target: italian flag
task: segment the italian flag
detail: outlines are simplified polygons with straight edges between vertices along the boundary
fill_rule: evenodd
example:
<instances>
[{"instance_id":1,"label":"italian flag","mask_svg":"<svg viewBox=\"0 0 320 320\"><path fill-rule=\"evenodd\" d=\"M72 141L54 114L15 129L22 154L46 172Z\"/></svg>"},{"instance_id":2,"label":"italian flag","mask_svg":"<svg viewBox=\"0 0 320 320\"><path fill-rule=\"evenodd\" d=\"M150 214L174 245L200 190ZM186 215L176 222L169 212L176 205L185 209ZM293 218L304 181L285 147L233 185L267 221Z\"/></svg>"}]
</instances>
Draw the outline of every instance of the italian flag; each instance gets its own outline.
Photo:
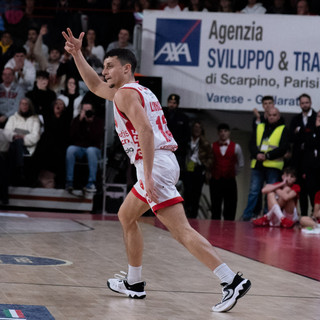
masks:
<instances>
[{"instance_id":1,"label":"italian flag","mask_svg":"<svg viewBox=\"0 0 320 320\"><path fill-rule=\"evenodd\" d=\"M22 318L24 319L25 317L21 310L7 309L2 311L4 312L4 313L7 318L22 319Z\"/></svg>"}]
</instances>

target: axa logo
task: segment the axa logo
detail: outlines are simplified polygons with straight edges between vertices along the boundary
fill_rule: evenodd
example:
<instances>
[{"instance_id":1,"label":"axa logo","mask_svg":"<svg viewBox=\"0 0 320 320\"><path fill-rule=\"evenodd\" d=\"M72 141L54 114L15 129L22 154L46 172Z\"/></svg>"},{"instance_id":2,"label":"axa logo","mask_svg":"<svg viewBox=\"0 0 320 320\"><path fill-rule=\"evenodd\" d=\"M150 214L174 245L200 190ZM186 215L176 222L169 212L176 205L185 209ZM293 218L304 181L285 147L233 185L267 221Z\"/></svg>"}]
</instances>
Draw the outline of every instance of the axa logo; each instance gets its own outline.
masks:
<instances>
[{"instance_id":1,"label":"axa logo","mask_svg":"<svg viewBox=\"0 0 320 320\"><path fill-rule=\"evenodd\" d=\"M155 61L156 60L162 55L166 55L166 57L165 61L174 62L179 62L180 60L180 56L185 58L185 59L188 63L192 62L192 61L188 43L179 43L177 44L173 42L168 42L164 44L164 45L160 50L155 57Z\"/></svg>"},{"instance_id":2,"label":"axa logo","mask_svg":"<svg viewBox=\"0 0 320 320\"><path fill-rule=\"evenodd\" d=\"M199 66L199 59L201 27L201 20L171 19L157 19L156 28L155 53L154 54L154 64L161 65Z\"/></svg>"}]
</instances>

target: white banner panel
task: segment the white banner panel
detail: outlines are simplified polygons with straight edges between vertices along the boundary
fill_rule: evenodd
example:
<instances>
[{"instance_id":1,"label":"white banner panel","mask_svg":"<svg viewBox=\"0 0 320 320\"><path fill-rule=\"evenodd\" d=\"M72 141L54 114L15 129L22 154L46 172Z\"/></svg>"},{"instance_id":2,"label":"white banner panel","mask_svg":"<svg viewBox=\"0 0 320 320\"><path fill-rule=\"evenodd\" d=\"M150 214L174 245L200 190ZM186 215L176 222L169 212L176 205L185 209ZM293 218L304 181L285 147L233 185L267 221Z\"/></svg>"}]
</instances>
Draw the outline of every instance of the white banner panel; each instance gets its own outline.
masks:
<instances>
[{"instance_id":1,"label":"white banner panel","mask_svg":"<svg viewBox=\"0 0 320 320\"><path fill-rule=\"evenodd\" d=\"M281 112L300 112L297 96L303 93L309 94L312 98L314 108L318 111L320 104L320 78L319 74L320 68L319 48L320 40L320 16L261 15L191 12L182 12L177 15L160 11L148 11L144 11L141 69L141 73L148 76L161 76L163 80L163 101L171 92L181 95L180 105L187 108L237 110L251 110L260 105L262 96L267 95L274 96L277 106Z\"/></svg>"}]
</instances>

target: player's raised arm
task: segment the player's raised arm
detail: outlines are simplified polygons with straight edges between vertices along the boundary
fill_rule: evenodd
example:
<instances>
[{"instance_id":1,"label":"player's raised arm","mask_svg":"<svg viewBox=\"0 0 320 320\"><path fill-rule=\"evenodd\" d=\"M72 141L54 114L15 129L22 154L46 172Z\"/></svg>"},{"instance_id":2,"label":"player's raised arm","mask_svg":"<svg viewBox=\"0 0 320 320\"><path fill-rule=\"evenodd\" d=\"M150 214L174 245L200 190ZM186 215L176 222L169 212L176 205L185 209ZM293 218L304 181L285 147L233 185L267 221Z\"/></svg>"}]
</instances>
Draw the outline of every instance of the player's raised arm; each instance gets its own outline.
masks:
<instances>
[{"instance_id":1,"label":"player's raised arm","mask_svg":"<svg viewBox=\"0 0 320 320\"><path fill-rule=\"evenodd\" d=\"M112 101L116 90L109 87L106 83L102 81L94 70L87 62L83 55L81 50L83 37L84 37L84 32L80 32L79 38L75 38L70 28L67 28L67 33L63 31L62 34L66 41L64 49L73 56L76 65L82 78L88 87L90 91L97 95L101 97Z\"/></svg>"}]
</instances>

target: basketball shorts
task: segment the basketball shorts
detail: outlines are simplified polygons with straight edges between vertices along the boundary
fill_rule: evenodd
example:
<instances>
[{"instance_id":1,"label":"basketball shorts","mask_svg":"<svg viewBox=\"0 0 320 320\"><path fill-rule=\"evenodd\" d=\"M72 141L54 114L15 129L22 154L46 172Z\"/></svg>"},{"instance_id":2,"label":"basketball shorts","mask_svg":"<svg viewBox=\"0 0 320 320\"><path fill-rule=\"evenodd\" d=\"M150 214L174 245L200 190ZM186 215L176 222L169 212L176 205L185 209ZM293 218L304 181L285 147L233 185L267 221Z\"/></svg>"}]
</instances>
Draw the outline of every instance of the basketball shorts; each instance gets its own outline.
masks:
<instances>
[{"instance_id":1,"label":"basketball shorts","mask_svg":"<svg viewBox=\"0 0 320 320\"><path fill-rule=\"evenodd\" d=\"M133 186L132 191L135 196L149 205L154 213L161 209L183 201L183 199L177 190L175 186L179 179L180 171L179 165L173 152L166 150L155 150L154 161L152 174L156 191L158 196L159 202L157 203L150 201L147 196L145 189L145 182L143 166L143 161L140 161L135 164L137 176L137 183Z\"/></svg>"}]
</instances>

